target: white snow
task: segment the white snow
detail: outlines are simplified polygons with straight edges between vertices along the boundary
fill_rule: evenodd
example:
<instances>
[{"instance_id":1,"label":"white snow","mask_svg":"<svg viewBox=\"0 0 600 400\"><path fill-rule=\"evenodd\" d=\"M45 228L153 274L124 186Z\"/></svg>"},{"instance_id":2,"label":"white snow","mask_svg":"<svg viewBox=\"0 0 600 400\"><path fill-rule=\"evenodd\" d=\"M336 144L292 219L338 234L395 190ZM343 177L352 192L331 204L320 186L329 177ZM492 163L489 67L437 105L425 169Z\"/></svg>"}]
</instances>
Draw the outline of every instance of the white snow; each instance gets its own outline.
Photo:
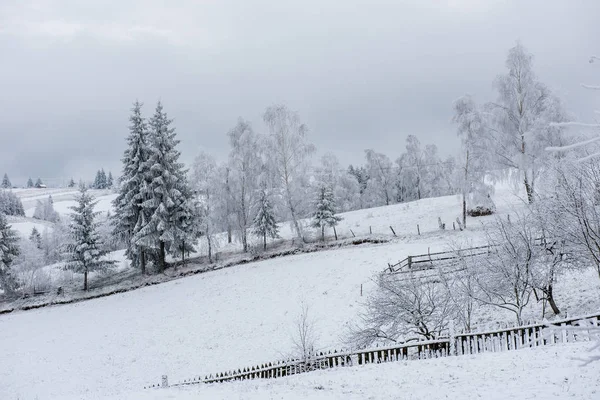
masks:
<instances>
[{"instance_id":1,"label":"white snow","mask_svg":"<svg viewBox=\"0 0 600 400\"><path fill-rule=\"evenodd\" d=\"M271 380L258 380L163 389L150 389L128 393L113 398L134 400L143 399L164 400L168 399L189 400L195 399L228 400L243 399L250 400L273 399L333 399L354 400L373 399L384 400L409 399L413 400L472 399L498 400L517 399L567 399L590 400L600 398L600 361L586 366L574 359L588 351L590 344L578 344L541 347L507 352L414 361L407 361L359 367L333 369Z\"/></svg>"},{"instance_id":2,"label":"white snow","mask_svg":"<svg viewBox=\"0 0 600 400\"><path fill-rule=\"evenodd\" d=\"M317 344L320 349L342 348L347 325L356 320L365 297L372 288L371 276L386 267L386 262L396 262L410 254L418 254L446 249L449 241L478 241L478 229L462 232L450 230L440 231L437 225L438 215L448 223L459 214L459 199L455 196L347 213L337 232L352 228L356 234L366 235L370 225L375 235L393 225L399 238L388 244L358 246L256 262L189 277L113 296L67 305L0 315L0 399L47 398L94 398L109 395L115 398L135 398L126 394L158 381L164 373L174 381L280 359L289 354L294 320L300 310L300 301L308 304L320 338ZM448 388L451 398L461 398L460 394L482 389L477 384L464 388L462 383L472 370L474 382L490 381L481 387L494 390L495 373L499 373L498 386L503 390L510 378L530 375L521 365L504 358L506 367L485 370L465 361L439 360L441 366L431 368L445 375L439 379L402 364L386 366L380 379L373 367L347 372L333 371L311 375L316 378L293 377L289 385L281 382L236 384L207 389L206 394L190 391L164 392L165 398L234 398L252 394L253 398L266 398L271 390L275 397L288 397L291 392L333 399L347 393L355 398L365 398L372 389L374 398L408 388L424 385L436 396L442 387L435 390L432 382ZM599 281L595 275L581 275L568 275L555 288L559 305L566 305L571 315L600 309ZM496 202L501 213L517 202L514 197L502 194ZM456 361L456 379L442 366ZM488 322L505 318L502 313L487 314ZM481 219L470 219L471 227L476 228ZM484 356L485 365L497 362ZM421 226L421 236L416 235L416 223ZM326 390L313 390L316 385L323 385ZM526 318L540 316L530 311ZM523 363L535 363L525 356ZM364 296L359 296L362 283Z\"/></svg>"}]
</instances>

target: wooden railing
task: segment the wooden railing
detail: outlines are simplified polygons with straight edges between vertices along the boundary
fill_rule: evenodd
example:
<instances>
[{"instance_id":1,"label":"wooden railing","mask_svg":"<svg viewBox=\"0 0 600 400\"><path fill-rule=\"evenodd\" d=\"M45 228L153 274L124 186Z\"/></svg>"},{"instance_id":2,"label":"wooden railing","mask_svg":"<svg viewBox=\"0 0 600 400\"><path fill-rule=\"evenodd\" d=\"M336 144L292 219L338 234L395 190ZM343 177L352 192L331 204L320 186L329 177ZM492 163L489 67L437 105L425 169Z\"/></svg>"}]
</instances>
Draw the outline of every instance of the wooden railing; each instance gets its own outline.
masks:
<instances>
[{"instance_id":1,"label":"wooden railing","mask_svg":"<svg viewBox=\"0 0 600 400\"><path fill-rule=\"evenodd\" d=\"M171 385L179 386L202 383L214 383L238 380L278 378L316 370L406 360L413 360L482 353L487 352L498 352L545 345L580 341L589 338L580 331L570 331L564 328L576 325L580 321L586 320L596 327L600 326L600 313L594 315L495 330L483 332L449 334L436 340L407 342L390 346L348 351L339 351L321 352L305 359L296 359L263 364L252 367L208 375L203 378L199 376ZM162 384L148 386L147 388L169 386L165 375Z\"/></svg>"}]
</instances>

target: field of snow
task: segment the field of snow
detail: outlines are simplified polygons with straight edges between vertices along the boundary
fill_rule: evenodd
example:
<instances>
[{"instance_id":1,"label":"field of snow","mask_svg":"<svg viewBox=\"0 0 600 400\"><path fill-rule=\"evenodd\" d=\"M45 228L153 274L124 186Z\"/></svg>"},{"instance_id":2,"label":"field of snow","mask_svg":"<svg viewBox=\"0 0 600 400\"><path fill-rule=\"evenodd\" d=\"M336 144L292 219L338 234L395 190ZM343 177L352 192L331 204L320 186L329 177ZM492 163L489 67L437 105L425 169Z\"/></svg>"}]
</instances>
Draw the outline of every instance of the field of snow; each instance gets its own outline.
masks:
<instances>
[{"instance_id":1,"label":"field of snow","mask_svg":"<svg viewBox=\"0 0 600 400\"><path fill-rule=\"evenodd\" d=\"M71 211L69 207L76 205L74 199L78 191L71 188L45 188L43 189L13 189L13 191L21 200L25 209L25 213L28 218L32 217L34 212L37 200L41 200L46 199L49 195L53 198L55 211L62 215L68 215ZM90 192L96 199L98 203L95 210L104 213L108 211L112 211L112 200L116 198L116 194L112 193L108 190L92 190Z\"/></svg>"},{"instance_id":2,"label":"field of snow","mask_svg":"<svg viewBox=\"0 0 600 400\"><path fill-rule=\"evenodd\" d=\"M42 234L46 230L51 231L53 224L48 222L25 218L15 217L9 217L9 222L12 228L16 231L23 237L27 238L30 236L31 232L34 227Z\"/></svg>"},{"instance_id":3,"label":"field of snow","mask_svg":"<svg viewBox=\"0 0 600 400\"><path fill-rule=\"evenodd\" d=\"M334 369L272 380L258 380L206 385L197 385L179 388L155 389L133 392L111 398L115 399L192 400L198 399L227 400L243 399L248 400L277 399L346 400L378 399L383 400L410 399L414 400L479 399L491 400L564 399L590 400L600 398L600 362L584 365L575 358L585 357L591 344L569 344L506 352L416 361L408 361L360 367Z\"/></svg>"},{"instance_id":4,"label":"field of snow","mask_svg":"<svg viewBox=\"0 0 600 400\"><path fill-rule=\"evenodd\" d=\"M393 225L399 237L386 244L357 246L255 262L185 278L108 297L77 303L9 314L0 316L0 399L47 398L92 398L108 395L118 398L132 398L122 393L135 391L167 374L173 381L283 358L290 354L295 320L303 303L307 304L319 338L317 345L319 349L343 348L347 325L356 322L363 302L373 286L371 278L390 262L395 262L409 255L444 250L451 241L477 241L480 233L477 229L440 231L437 226L438 215L447 221L457 214L459 200L455 195L405 204L347 213L339 229L356 229L361 235ZM358 391L364 399L368 387L377 392L376 374L366 369L365 384L358 382L360 371L354 369L346 378L328 374L346 374L336 371L321 373L312 378L295 377L290 386L280 383L254 383L257 398L265 398L268 390L287 399L288 391L333 397ZM557 301L572 314L585 314L600 309L600 282L593 272L566 276L555 286ZM238 394L235 389L209 388L205 398L235 398ZM519 201L506 190L496 201L500 214ZM403 384L402 372L411 367L389 366L388 374L399 374L393 381L397 390ZM319 384L330 390L314 391L309 379L322 379ZM175 398L195 395L193 389L179 393L163 392ZM511 317L495 312L486 316L488 322ZM525 373L518 367L513 373L502 372L503 379ZM525 317L539 319L539 313L531 309ZM470 220L472 229L479 225L478 220ZM421 228L421 236L415 232L417 222ZM456 368L471 368L459 363ZM451 378L446 375L446 381L453 385ZM329 379L336 379L336 383L327 383Z\"/></svg>"}]
</instances>

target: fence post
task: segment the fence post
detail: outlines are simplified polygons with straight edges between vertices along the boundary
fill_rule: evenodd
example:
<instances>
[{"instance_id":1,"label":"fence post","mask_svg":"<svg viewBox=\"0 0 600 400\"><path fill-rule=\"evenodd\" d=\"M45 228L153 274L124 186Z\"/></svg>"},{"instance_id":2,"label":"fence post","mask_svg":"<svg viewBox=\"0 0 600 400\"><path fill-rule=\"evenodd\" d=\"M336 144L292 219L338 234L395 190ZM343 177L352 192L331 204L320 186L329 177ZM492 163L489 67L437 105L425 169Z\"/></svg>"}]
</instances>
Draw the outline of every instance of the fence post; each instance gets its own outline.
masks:
<instances>
[{"instance_id":1,"label":"fence post","mask_svg":"<svg viewBox=\"0 0 600 400\"><path fill-rule=\"evenodd\" d=\"M418 223L417 225L417 229L419 237L420 235L420 228Z\"/></svg>"},{"instance_id":2,"label":"fence post","mask_svg":"<svg viewBox=\"0 0 600 400\"><path fill-rule=\"evenodd\" d=\"M161 387L165 388L169 387L168 380L168 379L167 375L162 375L162 380Z\"/></svg>"},{"instance_id":3,"label":"fence post","mask_svg":"<svg viewBox=\"0 0 600 400\"><path fill-rule=\"evenodd\" d=\"M407 259L407 263L408 269L411 269L412 263L412 256L408 256Z\"/></svg>"}]
</instances>

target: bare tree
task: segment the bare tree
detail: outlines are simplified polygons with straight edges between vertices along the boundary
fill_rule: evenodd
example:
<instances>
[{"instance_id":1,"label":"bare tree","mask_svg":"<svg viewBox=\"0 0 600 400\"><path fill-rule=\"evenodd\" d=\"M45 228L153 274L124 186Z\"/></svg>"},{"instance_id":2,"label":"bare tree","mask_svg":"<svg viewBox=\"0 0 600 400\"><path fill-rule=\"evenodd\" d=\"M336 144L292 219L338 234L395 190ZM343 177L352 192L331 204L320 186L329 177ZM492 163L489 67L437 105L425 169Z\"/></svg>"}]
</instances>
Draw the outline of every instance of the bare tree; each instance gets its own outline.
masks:
<instances>
[{"instance_id":1,"label":"bare tree","mask_svg":"<svg viewBox=\"0 0 600 400\"><path fill-rule=\"evenodd\" d=\"M477 300L484 304L501 308L514 313L518 324L521 325L523 321L522 317L523 309L529 304L532 292L532 271L539 250L535 245L536 229L532 220L526 215L517 214L515 219L511 217L512 223L497 217L494 223L486 229L487 240L492 250L487 256L478 258L479 270L474 276L477 287L475 294Z\"/></svg>"},{"instance_id":2,"label":"bare tree","mask_svg":"<svg viewBox=\"0 0 600 400\"><path fill-rule=\"evenodd\" d=\"M378 340L387 340L395 342L399 340L412 339L411 335L431 340L436 338L447 328L449 323L454 317L455 310L453 303L449 298L446 288L435 280L427 279L420 279L414 275L392 275L381 273L376 280L377 287L375 291L367 300L365 313L361 317L362 325L354 328L350 335L350 341L361 347L367 346Z\"/></svg>"},{"instance_id":3,"label":"bare tree","mask_svg":"<svg viewBox=\"0 0 600 400\"><path fill-rule=\"evenodd\" d=\"M310 314L310 308L305 302L301 302L301 310L294 322L294 331L291 337L293 348L293 352L292 356L303 361L304 365L307 370L313 370L313 365L311 359L315 354L318 338L318 334L316 330L316 324Z\"/></svg>"},{"instance_id":4,"label":"bare tree","mask_svg":"<svg viewBox=\"0 0 600 400\"><path fill-rule=\"evenodd\" d=\"M265 112L263 118L270 132L271 162L282 186L284 199L288 209L293 227L300 242L305 242L299 222L299 218L305 214L306 200L302 190L306 185L307 176L306 171L310 157L315 151L315 146L307 141L307 126L301 122L297 113L288 109L285 105L275 105L268 108Z\"/></svg>"}]
</instances>

